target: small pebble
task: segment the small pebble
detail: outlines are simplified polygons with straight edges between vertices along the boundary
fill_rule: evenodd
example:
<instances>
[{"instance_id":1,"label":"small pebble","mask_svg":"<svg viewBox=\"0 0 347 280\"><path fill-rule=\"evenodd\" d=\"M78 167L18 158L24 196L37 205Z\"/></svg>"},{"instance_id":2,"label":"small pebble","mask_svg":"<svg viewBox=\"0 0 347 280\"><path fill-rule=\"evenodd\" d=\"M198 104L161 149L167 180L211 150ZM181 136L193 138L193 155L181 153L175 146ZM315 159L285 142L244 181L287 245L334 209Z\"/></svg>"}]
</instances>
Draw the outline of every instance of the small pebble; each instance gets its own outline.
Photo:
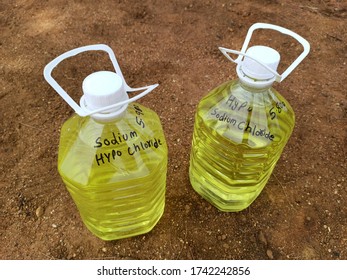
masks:
<instances>
[{"instance_id":1,"label":"small pebble","mask_svg":"<svg viewBox=\"0 0 347 280\"><path fill-rule=\"evenodd\" d=\"M107 248L103 247L102 250L102 252L106 253L107 252Z\"/></svg>"},{"instance_id":2,"label":"small pebble","mask_svg":"<svg viewBox=\"0 0 347 280\"><path fill-rule=\"evenodd\" d=\"M263 232L261 230L259 233L258 239L259 237L259 241L265 245L267 245L267 240Z\"/></svg>"},{"instance_id":3,"label":"small pebble","mask_svg":"<svg viewBox=\"0 0 347 280\"><path fill-rule=\"evenodd\" d=\"M274 259L273 254L272 250L268 249L267 249L266 253L269 258L269 259L273 259L273 257Z\"/></svg>"},{"instance_id":4,"label":"small pebble","mask_svg":"<svg viewBox=\"0 0 347 280\"><path fill-rule=\"evenodd\" d=\"M56 224L52 224L53 229L54 228L57 228L57 225Z\"/></svg>"},{"instance_id":5,"label":"small pebble","mask_svg":"<svg viewBox=\"0 0 347 280\"><path fill-rule=\"evenodd\" d=\"M42 206L40 206L36 209L35 213L38 218L42 216L44 214L44 210Z\"/></svg>"}]
</instances>

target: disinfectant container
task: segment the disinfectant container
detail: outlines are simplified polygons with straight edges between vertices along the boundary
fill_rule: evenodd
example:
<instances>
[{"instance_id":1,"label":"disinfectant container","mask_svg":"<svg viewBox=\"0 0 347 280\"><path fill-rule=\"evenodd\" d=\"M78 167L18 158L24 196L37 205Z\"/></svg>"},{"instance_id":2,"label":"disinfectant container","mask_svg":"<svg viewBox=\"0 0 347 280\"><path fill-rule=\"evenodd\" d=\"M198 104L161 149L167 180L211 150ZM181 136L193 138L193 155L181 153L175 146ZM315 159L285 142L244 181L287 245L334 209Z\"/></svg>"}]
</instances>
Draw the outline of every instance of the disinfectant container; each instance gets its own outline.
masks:
<instances>
[{"instance_id":1,"label":"disinfectant container","mask_svg":"<svg viewBox=\"0 0 347 280\"><path fill-rule=\"evenodd\" d=\"M290 73L305 57L309 52L310 47L308 42L296 33L281 27L269 24L257 23L250 27L241 52L220 47L221 52L230 60L237 64L236 69L238 79L224 83L213 90L202 99L198 105L196 114L192 144L189 173L192 186L200 195L222 211L239 211L248 207L258 196L266 184L294 128L295 116L292 107L284 97L272 87L273 83L283 81ZM280 55L275 49L265 46L258 45L247 48L254 29L272 29L293 37L302 45L304 50L282 75L277 74L277 67L280 61ZM229 54L231 53L239 56L234 60Z\"/></svg>"},{"instance_id":2,"label":"disinfectant container","mask_svg":"<svg viewBox=\"0 0 347 280\"><path fill-rule=\"evenodd\" d=\"M154 89L157 85L140 88L130 88L125 81L113 52L107 45L93 45L75 49L61 55L48 64L44 70L45 79L64 99L77 112L65 122L61 129L58 159L58 170L80 213L82 219L87 228L98 237L105 240L113 240L142 234L151 230L159 220L164 210L168 151L161 123L157 114L152 110L134 102ZM85 78L82 85L83 95L80 101L80 106L67 94L51 76L51 72L62 60L85 51L104 51L108 53L116 72L106 71L95 72ZM142 90L142 93L130 98L127 93Z\"/></svg>"}]
</instances>

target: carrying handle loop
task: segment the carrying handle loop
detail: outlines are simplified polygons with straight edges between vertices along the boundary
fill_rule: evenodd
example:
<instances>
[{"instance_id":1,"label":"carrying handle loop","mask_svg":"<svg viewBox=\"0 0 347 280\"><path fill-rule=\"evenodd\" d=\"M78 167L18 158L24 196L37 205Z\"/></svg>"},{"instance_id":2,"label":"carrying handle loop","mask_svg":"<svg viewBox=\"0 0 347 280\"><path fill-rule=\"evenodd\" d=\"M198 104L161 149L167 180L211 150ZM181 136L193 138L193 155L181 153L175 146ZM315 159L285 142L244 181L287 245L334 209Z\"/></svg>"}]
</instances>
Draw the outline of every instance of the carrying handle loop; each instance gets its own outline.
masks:
<instances>
[{"instance_id":1,"label":"carrying handle loop","mask_svg":"<svg viewBox=\"0 0 347 280\"><path fill-rule=\"evenodd\" d=\"M282 75L281 75L276 71L270 68L270 67L254 57L251 56L243 52L238 51L225 48L221 47L219 47L219 50L231 61L237 64L239 64L240 63L242 58L245 57L247 57L255 61L261 65L265 68L275 76L275 81L279 82L284 79L282 79ZM239 55L237 59L233 59L228 53L238 54ZM241 59L238 58L242 57L241 58Z\"/></svg>"},{"instance_id":2,"label":"carrying handle loop","mask_svg":"<svg viewBox=\"0 0 347 280\"><path fill-rule=\"evenodd\" d=\"M308 54L310 50L310 45L307 40L302 37L296 33L292 31L282 27L276 25L264 23L257 23L252 25L249 29L242 47L241 51L237 51L224 48L219 48L224 55L231 61L237 64L240 64L243 58L243 57L247 56L255 61L260 64L268 70L275 75L277 82L281 82L297 67ZM303 47L303 51L295 60L281 75L276 72L260 61L246 54L246 51L250 41L253 33L257 29L269 29L277 31L281 33L292 37L298 41ZM231 58L231 57L228 53L238 54L238 57L235 59Z\"/></svg>"},{"instance_id":3,"label":"carrying handle loop","mask_svg":"<svg viewBox=\"0 0 347 280\"><path fill-rule=\"evenodd\" d=\"M44 71L44 77L46 80L53 88L74 110L77 114L83 117L102 112L111 109L133 102L146 95L159 85L157 84L151 85L138 88L131 88L126 82L120 68L114 53L110 47L104 44L97 44L77 48L66 52L60 55L45 66ZM145 90L137 95L133 97L123 101L101 108L91 111L86 111L73 100L69 95L56 81L52 76L52 72L55 67L64 60L68 58L87 51L102 51L107 52L116 72L121 78L124 84L126 92L131 92Z\"/></svg>"}]
</instances>

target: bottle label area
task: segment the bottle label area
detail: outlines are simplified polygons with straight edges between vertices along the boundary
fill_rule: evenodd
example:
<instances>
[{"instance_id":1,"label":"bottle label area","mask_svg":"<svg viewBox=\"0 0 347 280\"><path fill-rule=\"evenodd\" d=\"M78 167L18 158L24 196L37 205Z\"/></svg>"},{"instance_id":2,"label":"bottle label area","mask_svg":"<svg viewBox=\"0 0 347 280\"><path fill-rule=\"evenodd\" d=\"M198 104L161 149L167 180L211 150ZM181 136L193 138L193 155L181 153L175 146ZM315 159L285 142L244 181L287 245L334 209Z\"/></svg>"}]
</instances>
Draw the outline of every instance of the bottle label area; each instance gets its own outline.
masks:
<instances>
[{"instance_id":1,"label":"bottle label area","mask_svg":"<svg viewBox=\"0 0 347 280\"><path fill-rule=\"evenodd\" d=\"M237 134L241 135L246 134L250 137L254 137L260 140L269 142L270 143L277 140L275 132L271 131L273 127L277 127L279 115L285 111L286 111L286 106L285 102L278 100L275 101L267 107L263 107L262 109L257 108L257 106L254 102L246 100L241 100L234 96L230 95L217 105L212 107L208 112L208 119L216 121L216 120L221 124L217 126L227 127L230 131L235 133L230 138L235 138ZM241 142L241 138L236 142Z\"/></svg>"},{"instance_id":2,"label":"bottle label area","mask_svg":"<svg viewBox=\"0 0 347 280\"><path fill-rule=\"evenodd\" d=\"M213 109L210 115L215 117L218 121L227 123L233 126L239 130L242 131L247 132L252 135L258 137L264 137L270 140L271 141L273 141L275 137L267 128L263 128L260 126L256 124L252 124L249 122L242 120L241 121L231 115L230 115L225 112L220 112L216 109Z\"/></svg>"},{"instance_id":3,"label":"bottle label area","mask_svg":"<svg viewBox=\"0 0 347 280\"><path fill-rule=\"evenodd\" d=\"M119 157L124 156L133 156L138 153L142 151L145 151L149 149L157 149L161 146L163 145L162 140L160 139L155 138L144 141L140 141L135 143L133 143L126 149L126 151L122 150L113 149L108 152L101 152L96 154L95 156L95 160L98 166L102 165L103 164L110 163L115 160Z\"/></svg>"},{"instance_id":4,"label":"bottle label area","mask_svg":"<svg viewBox=\"0 0 347 280\"><path fill-rule=\"evenodd\" d=\"M104 136L100 136L96 138L93 144L93 147L98 150L95 155L95 163L99 166L110 163L117 160L120 157L133 157L142 152L147 152L151 150L155 150L160 148L165 142L159 136L146 138L141 137L141 130L146 129L146 123L143 110L137 104L133 104L133 109L135 110L134 129L130 131L122 133L118 131L110 131Z\"/></svg>"}]
</instances>

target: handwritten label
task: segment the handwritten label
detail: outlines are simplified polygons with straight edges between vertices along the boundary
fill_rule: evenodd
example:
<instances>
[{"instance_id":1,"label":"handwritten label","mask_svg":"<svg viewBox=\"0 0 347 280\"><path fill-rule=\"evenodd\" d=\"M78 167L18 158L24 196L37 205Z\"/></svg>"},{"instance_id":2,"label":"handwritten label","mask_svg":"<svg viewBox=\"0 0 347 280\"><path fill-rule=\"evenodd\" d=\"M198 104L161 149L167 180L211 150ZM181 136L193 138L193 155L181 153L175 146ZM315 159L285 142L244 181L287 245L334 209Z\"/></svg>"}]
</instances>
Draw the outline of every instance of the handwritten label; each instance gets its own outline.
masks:
<instances>
[{"instance_id":1,"label":"handwritten label","mask_svg":"<svg viewBox=\"0 0 347 280\"><path fill-rule=\"evenodd\" d=\"M94 148L98 149L101 148L105 148L109 147L113 149L109 149L105 152L98 152L95 156L95 160L98 166L108 163L110 163L120 157L124 156L128 156L132 157L141 151L145 151L149 149L157 149L164 144L161 139L156 137L151 138L147 140L136 141L137 138L139 138L139 132L134 130L124 133L117 132L111 131L109 137L96 137L95 142ZM144 117L144 113L140 106L133 104L133 107L135 111L135 122L139 127L139 129L143 129L147 126L143 118ZM120 145L126 143L127 141L127 145ZM119 148L116 146L120 146Z\"/></svg>"},{"instance_id":2,"label":"handwritten label","mask_svg":"<svg viewBox=\"0 0 347 280\"><path fill-rule=\"evenodd\" d=\"M153 149L157 149L163 144L159 138L154 138L144 141L140 141L132 144L128 146L127 151L125 154L129 156L133 156L137 153L144 151L151 148ZM97 153L95 156L96 163L97 163L99 167L101 164L109 163L113 160L116 160L118 156L119 157L123 156L124 154L121 150L117 150L113 149L109 152L104 153L106 152Z\"/></svg>"},{"instance_id":3,"label":"handwritten label","mask_svg":"<svg viewBox=\"0 0 347 280\"><path fill-rule=\"evenodd\" d=\"M242 102L235 97L236 96L230 95L227 101L226 102L226 106L227 104L229 108L234 111L240 111L242 109L247 109L248 111L252 111L252 107L250 106L248 106L248 101L244 101Z\"/></svg>"},{"instance_id":4,"label":"handwritten label","mask_svg":"<svg viewBox=\"0 0 347 280\"><path fill-rule=\"evenodd\" d=\"M235 95L231 95L226 98L221 108L214 108L210 111L210 115L215 118L220 122L224 122L241 131L246 132L253 136L258 137L262 137L274 142L275 137L267 127L260 127L262 125L251 122L245 120L248 114L252 114L253 108L252 103L246 100L239 100ZM287 108L285 102L279 100L269 109L268 113L271 120L273 120Z\"/></svg>"},{"instance_id":5,"label":"handwritten label","mask_svg":"<svg viewBox=\"0 0 347 280\"><path fill-rule=\"evenodd\" d=\"M274 140L274 136L270 131L265 128L261 128L259 125L255 124L251 124L250 122L242 121L237 120L236 118L230 115L225 112L220 113L217 109L213 109L213 110L210 114L215 117L218 121L225 122L232 125L234 127L241 131L250 133L252 135L258 137L264 137L272 141Z\"/></svg>"},{"instance_id":6,"label":"handwritten label","mask_svg":"<svg viewBox=\"0 0 347 280\"><path fill-rule=\"evenodd\" d=\"M100 148L104 146L117 145L121 144L120 143L128 141L128 139L130 139L137 138L138 136L136 131L131 131L130 133L120 134L118 131L117 135L115 132L112 132L112 136L111 138L107 138L101 139L103 138L99 137L95 140L96 145L94 145L94 148Z\"/></svg>"},{"instance_id":7,"label":"handwritten label","mask_svg":"<svg viewBox=\"0 0 347 280\"><path fill-rule=\"evenodd\" d=\"M282 109L286 107L285 103L282 101L278 101L280 102L276 102L276 106L274 106L269 110L270 116L272 120L276 118L277 116L277 112L279 115L282 111Z\"/></svg>"},{"instance_id":8,"label":"handwritten label","mask_svg":"<svg viewBox=\"0 0 347 280\"><path fill-rule=\"evenodd\" d=\"M136 115L137 115L135 119L136 123L143 128L145 128L145 125L146 127L144 120L140 117L145 114L143 113L142 109L139 106L135 105L133 105L133 106L135 110Z\"/></svg>"}]
</instances>

